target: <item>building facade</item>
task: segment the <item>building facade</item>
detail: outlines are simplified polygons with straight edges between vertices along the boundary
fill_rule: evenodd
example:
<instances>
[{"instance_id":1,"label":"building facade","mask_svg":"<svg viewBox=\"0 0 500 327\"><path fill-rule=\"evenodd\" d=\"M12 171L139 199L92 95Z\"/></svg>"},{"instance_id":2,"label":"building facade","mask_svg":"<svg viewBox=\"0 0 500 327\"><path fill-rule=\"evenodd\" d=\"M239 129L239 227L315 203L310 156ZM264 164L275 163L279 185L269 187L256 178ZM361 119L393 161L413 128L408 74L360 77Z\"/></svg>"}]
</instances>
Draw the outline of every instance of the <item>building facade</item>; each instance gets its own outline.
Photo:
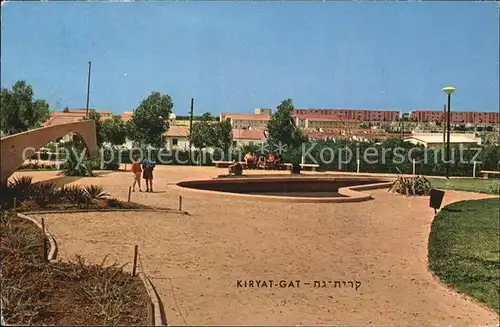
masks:
<instances>
[{"instance_id":1,"label":"building facade","mask_svg":"<svg viewBox=\"0 0 500 327\"><path fill-rule=\"evenodd\" d=\"M361 124L359 121L350 119L343 119L333 116L306 115L299 114L301 115L294 115L295 125L300 128L304 129L308 129L317 130L323 128L355 128L359 128Z\"/></svg>"},{"instance_id":2,"label":"building facade","mask_svg":"<svg viewBox=\"0 0 500 327\"><path fill-rule=\"evenodd\" d=\"M265 130L269 121L271 117L270 113L271 113L270 109L256 109L254 114L228 113L220 113L220 121L229 120L233 129L263 130Z\"/></svg>"},{"instance_id":3,"label":"building facade","mask_svg":"<svg viewBox=\"0 0 500 327\"><path fill-rule=\"evenodd\" d=\"M444 138L442 133L413 133L412 135L404 138L405 141L418 145L422 145L427 148L440 148L445 146ZM453 145L473 146L481 144L481 138L476 136L475 134L451 133L450 136L450 144Z\"/></svg>"},{"instance_id":4,"label":"building facade","mask_svg":"<svg viewBox=\"0 0 500 327\"><path fill-rule=\"evenodd\" d=\"M473 112L455 111L451 111L450 114L451 117L450 122L452 124L464 124L485 125L498 124L500 121L500 113L496 112ZM411 120L418 122L426 123L433 122L439 122L443 123L447 122L447 116L444 111L432 110L414 110L410 112L410 116Z\"/></svg>"},{"instance_id":5,"label":"building facade","mask_svg":"<svg viewBox=\"0 0 500 327\"><path fill-rule=\"evenodd\" d=\"M362 122L384 122L398 121L400 116L399 111L377 110L349 109L295 109L293 113L294 115L311 116L323 116L334 117L340 119L354 120Z\"/></svg>"},{"instance_id":6,"label":"building facade","mask_svg":"<svg viewBox=\"0 0 500 327\"><path fill-rule=\"evenodd\" d=\"M262 130L235 129L234 129L233 129L232 133L233 139L233 146L235 147L260 145L266 141L266 137L264 131Z\"/></svg>"}]
</instances>

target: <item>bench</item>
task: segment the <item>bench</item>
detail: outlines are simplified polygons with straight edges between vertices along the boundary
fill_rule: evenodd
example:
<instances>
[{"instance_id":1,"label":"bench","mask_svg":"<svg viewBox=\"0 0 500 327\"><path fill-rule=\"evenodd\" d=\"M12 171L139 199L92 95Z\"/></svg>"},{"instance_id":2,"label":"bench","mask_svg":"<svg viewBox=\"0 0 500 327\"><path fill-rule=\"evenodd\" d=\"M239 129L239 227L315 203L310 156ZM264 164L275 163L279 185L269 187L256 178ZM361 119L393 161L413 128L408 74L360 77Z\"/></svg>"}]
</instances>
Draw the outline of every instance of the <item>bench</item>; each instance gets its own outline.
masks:
<instances>
[{"instance_id":1,"label":"bench","mask_svg":"<svg viewBox=\"0 0 500 327\"><path fill-rule=\"evenodd\" d=\"M220 168L227 168L234 162L230 161L213 161L213 165L214 163L215 167Z\"/></svg>"},{"instance_id":2,"label":"bench","mask_svg":"<svg viewBox=\"0 0 500 327\"><path fill-rule=\"evenodd\" d=\"M292 171L293 168L293 164L291 163L283 163L282 165L284 166L286 170Z\"/></svg>"},{"instance_id":3,"label":"bench","mask_svg":"<svg viewBox=\"0 0 500 327\"><path fill-rule=\"evenodd\" d=\"M489 174L494 175L500 175L500 171L494 171L482 170L479 172L483 175L484 175L485 180L486 179L488 179L488 176Z\"/></svg>"},{"instance_id":4,"label":"bench","mask_svg":"<svg viewBox=\"0 0 500 327\"><path fill-rule=\"evenodd\" d=\"M318 169L319 165L320 164L300 164L300 165L302 169L307 168L311 168L312 171L315 171L317 167Z\"/></svg>"}]
</instances>

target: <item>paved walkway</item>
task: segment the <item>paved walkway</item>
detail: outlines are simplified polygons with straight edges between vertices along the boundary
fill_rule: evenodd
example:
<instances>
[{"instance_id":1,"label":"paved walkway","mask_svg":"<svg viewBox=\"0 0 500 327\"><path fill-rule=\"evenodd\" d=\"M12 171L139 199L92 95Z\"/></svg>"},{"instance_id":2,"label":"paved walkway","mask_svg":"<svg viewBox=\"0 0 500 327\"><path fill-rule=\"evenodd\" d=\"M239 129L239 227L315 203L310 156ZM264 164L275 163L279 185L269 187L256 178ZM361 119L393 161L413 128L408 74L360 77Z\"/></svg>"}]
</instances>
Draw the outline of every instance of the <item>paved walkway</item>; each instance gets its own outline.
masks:
<instances>
[{"instance_id":1,"label":"paved walkway","mask_svg":"<svg viewBox=\"0 0 500 327\"><path fill-rule=\"evenodd\" d=\"M60 247L59 257L64 258L79 253L92 262L100 262L108 252L110 261L131 262L134 244L138 244L142 266L151 278L164 302L168 323L175 325L197 324L296 325L300 324L465 326L498 323L498 314L446 288L436 281L427 270L427 242L434 211L428 207L428 198L409 198L389 193L385 190L373 190L374 200L360 203L314 204L255 202L210 195L196 195L184 198L184 209L190 212L191 216L160 213L97 213L45 216L47 228L54 234ZM223 172L214 168L162 167L155 172L155 193L133 193L133 201L177 208L178 195L170 189L168 184L180 180L209 178ZM126 199L132 173L112 173L101 177L81 179L78 183L101 184L115 197ZM289 287L291 281L300 280L299 287L237 288L237 280L286 280ZM487 197L483 195L460 192L446 192L445 203ZM345 286L333 288L335 280L362 282L358 290ZM313 288L314 280L326 282L326 288Z\"/></svg>"}]
</instances>

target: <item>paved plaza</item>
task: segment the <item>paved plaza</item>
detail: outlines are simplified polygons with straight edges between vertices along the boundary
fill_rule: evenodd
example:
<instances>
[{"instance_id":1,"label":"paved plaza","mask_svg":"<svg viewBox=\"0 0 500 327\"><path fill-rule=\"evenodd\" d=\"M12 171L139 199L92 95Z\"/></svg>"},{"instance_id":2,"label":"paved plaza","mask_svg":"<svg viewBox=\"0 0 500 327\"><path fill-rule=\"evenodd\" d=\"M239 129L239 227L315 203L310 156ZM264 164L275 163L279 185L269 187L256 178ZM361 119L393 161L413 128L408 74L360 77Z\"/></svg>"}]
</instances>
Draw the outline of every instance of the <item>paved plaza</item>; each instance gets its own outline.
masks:
<instances>
[{"instance_id":1,"label":"paved plaza","mask_svg":"<svg viewBox=\"0 0 500 327\"><path fill-rule=\"evenodd\" d=\"M134 245L138 244L141 265L154 284L164 304L168 324L177 325L265 324L270 325L326 324L359 325L432 325L436 326L498 324L498 315L491 310L441 285L427 269L427 243L434 212L428 205L428 197L403 197L382 189L369 191L374 200L356 203L299 203L257 202L251 199L230 198L218 193L183 193L183 207L190 215L160 212L81 213L44 215L47 228L57 239L60 258L64 259L80 253L90 262L100 263L107 253L109 262L130 263L125 269L130 269ZM172 187L177 181L211 178L226 172L222 168L158 166L155 172L155 193L132 193L132 202L177 209L181 190ZM94 178L84 178L73 182L81 184L101 184L113 196L126 201L132 178L131 172L113 172ZM489 196L464 192L446 191L445 204L462 200L484 198ZM37 181L55 177L55 172L22 172L17 175L33 175ZM334 281L345 281L346 285L334 288ZM248 286L251 279L255 287L243 287L246 281ZM314 287L314 281L319 281L320 287ZM360 288L349 286L349 280Z\"/></svg>"}]
</instances>

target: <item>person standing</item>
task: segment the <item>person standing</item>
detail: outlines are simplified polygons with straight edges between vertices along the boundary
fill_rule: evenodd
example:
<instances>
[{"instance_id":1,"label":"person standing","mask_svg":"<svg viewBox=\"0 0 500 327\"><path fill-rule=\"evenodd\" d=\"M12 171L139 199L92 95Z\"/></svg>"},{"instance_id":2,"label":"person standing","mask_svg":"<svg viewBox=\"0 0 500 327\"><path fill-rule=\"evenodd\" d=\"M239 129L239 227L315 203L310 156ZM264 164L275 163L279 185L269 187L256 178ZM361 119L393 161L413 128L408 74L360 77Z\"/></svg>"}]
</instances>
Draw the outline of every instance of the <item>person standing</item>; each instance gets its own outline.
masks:
<instances>
[{"instance_id":1,"label":"person standing","mask_svg":"<svg viewBox=\"0 0 500 327\"><path fill-rule=\"evenodd\" d=\"M135 189L136 183L139 188L139 192L142 192L141 185L141 172L142 174L141 162L139 156L135 156L132 165L131 170L134 175L134 181L132 187L132 191L135 192Z\"/></svg>"},{"instance_id":2,"label":"person standing","mask_svg":"<svg viewBox=\"0 0 500 327\"><path fill-rule=\"evenodd\" d=\"M146 192L153 192L153 171L156 163L154 161L148 160L144 160L142 165L143 171L143 178L145 179L146 187Z\"/></svg>"}]
</instances>

